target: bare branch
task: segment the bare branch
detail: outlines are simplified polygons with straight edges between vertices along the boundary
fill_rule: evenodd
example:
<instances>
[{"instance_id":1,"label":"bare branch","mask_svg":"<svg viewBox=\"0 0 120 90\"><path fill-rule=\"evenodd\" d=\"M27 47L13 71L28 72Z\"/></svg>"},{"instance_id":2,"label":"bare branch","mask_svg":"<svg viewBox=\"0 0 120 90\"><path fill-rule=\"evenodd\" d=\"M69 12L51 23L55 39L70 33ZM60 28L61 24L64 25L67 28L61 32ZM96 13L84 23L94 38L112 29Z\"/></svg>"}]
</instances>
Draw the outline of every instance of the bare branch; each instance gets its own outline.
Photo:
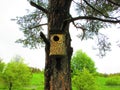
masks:
<instances>
[{"instance_id":1,"label":"bare branch","mask_svg":"<svg viewBox=\"0 0 120 90\"><path fill-rule=\"evenodd\" d=\"M41 30L40 35L41 37L47 46L48 45L51 43L49 41L43 33Z\"/></svg>"},{"instance_id":2,"label":"bare branch","mask_svg":"<svg viewBox=\"0 0 120 90\"><path fill-rule=\"evenodd\" d=\"M47 14L48 14L48 10L40 6L39 6L35 3L31 1L30 0L30 4L34 7L35 7L40 10Z\"/></svg>"},{"instance_id":3,"label":"bare branch","mask_svg":"<svg viewBox=\"0 0 120 90\"><path fill-rule=\"evenodd\" d=\"M72 21L72 24L77 28L81 29L83 31L83 35L81 39L82 41L84 39L85 35L85 30L87 30L87 29L81 26L78 26L77 23L76 25L74 21ZM70 18L73 19L73 18L69 13ZM70 23L69 20L64 20L67 21L69 23Z\"/></svg>"},{"instance_id":4,"label":"bare branch","mask_svg":"<svg viewBox=\"0 0 120 90\"><path fill-rule=\"evenodd\" d=\"M78 17L67 19L70 23L71 22L81 19L83 19L94 20L98 20L103 22L114 23L120 23L120 20L112 20L99 18L91 16L78 16Z\"/></svg>"},{"instance_id":5,"label":"bare branch","mask_svg":"<svg viewBox=\"0 0 120 90\"><path fill-rule=\"evenodd\" d=\"M72 1L79 6L80 4L73 0ZM82 0L81 0L81 4L82 2Z\"/></svg>"},{"instance_id":6,"label":"bare branch","mask_svg":"<svg viewBox=\"0 0 120 90\"><path fill-rule=\"evenodd\" d=\"M85 36L85 30L87 30L87 29L81 26L79 26L76 24L75 23L74 21L72 22L75 27L81 29L83 33L81 40L83 40Z\"/></svg>"},{"instance_id":7,"label":"bare branch","mask_svg":"<svg viewBox=\"0 0 120 90\"><path fill-rule=\"evenodd\" d=\"M27 27L30 29L36 28L41 26L48 25L48 23L43 23L45 24L41 24L31 27Z\"/></svg>"}]
</instances>

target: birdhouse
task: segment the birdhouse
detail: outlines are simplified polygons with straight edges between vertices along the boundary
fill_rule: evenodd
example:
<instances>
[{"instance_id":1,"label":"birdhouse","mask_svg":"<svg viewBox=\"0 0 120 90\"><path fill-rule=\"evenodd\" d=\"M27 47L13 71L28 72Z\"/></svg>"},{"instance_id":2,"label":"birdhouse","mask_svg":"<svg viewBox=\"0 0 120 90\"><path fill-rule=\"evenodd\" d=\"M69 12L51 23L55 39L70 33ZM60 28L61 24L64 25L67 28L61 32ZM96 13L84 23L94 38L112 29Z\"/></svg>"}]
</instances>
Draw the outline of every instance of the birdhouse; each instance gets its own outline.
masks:
<instances>
[{"instance_id":1,"label":"birdhouse","mask_svg":"<svg viewBox=\"0 0 120 90\"><path fill-rule=\"evenodd\" d=\"M50 56L65 56L66 54L65 40L65 34L59 33L61 34L51 34L50 37Z\"/></svg>"}]
</instances>

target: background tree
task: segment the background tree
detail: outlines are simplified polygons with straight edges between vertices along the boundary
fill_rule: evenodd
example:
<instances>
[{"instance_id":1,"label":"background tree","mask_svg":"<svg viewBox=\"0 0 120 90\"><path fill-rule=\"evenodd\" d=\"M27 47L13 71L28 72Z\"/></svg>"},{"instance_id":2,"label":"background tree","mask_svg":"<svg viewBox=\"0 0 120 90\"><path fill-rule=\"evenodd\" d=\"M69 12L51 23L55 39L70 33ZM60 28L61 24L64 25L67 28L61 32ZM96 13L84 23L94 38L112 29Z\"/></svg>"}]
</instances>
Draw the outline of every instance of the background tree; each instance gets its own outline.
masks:
<instances>
[{"instance_id":1,"label":"background tree","mask_svg":"<svg viewBox=\"0 0 120 90\"><path fill-rule=\"evenodd\" d=\"M92 59L85 53L81 50L78 50L73 56L71 60L72 77L72 84L74 85L71 85L75 88L77 89L75 90L97 90L97 84L95 83L96 77L95 78L96 70L95 65Z\"/></svg>"},{"instance_id":2,"label":"background tree","mask_svg":"<svg viewBox=\"0 0 120 90\"><path fill-rule=\"evenodd\" d=\"M71 67L74 75L74 72L79 71L79 72L83 71L84 67L86 69L91 73L95 73L96 71L95 64L93 60L85 53L81 50L79 50L74 54L76 55L73 55L71 62Z\"/></svg>"},{"instance_id":3,"label":"background tree","mask_svg":"<svg viewBox=\"0 0 120 90\"><path fill-rule=\"evenodd\" d=\"M8 85L9 90L13 90L11 89L16 87L19 88L20 86L24 86L28 84L29 84L30 78L31 80L31 74L32 76L30 69L27 65L23 63L23 58L19 56L14 57L11 61L11 62L8 63L5 68L3 72L3 78L6 83L7 87Z\"/></svg>"},{"instance_id":4,"label":"background tree","mask_svg":"<svg viewBox=\"0 0 120 90\"><path fill-rule=\"evenodd\" d=\"M1 74L5 65L5 64L0 57L0 74Z\"/></svg>"},{"instance_id":5,"label":"background tree","mask_svg":"<svg viewBox=\"0 0 120 90\"><path fill-rule=\"evenodd\" d=\"M37 10L22 17L17 17L17 23L21 26L21 30L22 30L25 36L25 38L20 39L16 42L24 43L23 44L28 47L29 46L32 48L36 48L40 46L40 45L44 40L46 53L45 74L45 90L71 90L70 61L72 55L71 40L70 34L69 31L69 26L71 22L77 29L79 29L83 31L81 39L89 38L93 38L94 35L99 35L99 29L102 28L106 27L112 23L117 24L115 23L120 23L119 10L120 4L119 0L92 0L28 0L32 6L36 7L38 9ZM65 37L66 56L63 58L52 58L49 56L51 43L50 40L51 32L62 33L64 33ZM104 39L100 39L102 40L99 40L102 47L102 48L98 50L105 51L109 50L110 43L105 43ZM44 28L41 28L45 25L49 26L48 27L47 33L47 39L43 33L40 34L40 31ZM70 13L70 9L73 4L77 14L77 15ZM46 17L47 18L45 23L42 23Z\"/></svg>"},{"instance_id":6,"label":"background tree","mask_svg":"<svg viewBox=\"0 0 120 90\"><path fill-rule=\"evenodd\" d=\"M72 81L73 86L77 89L75 90L98 90L97 87L97 83L95 82L96 80L96 76L95 78L93 74L89 72L90 71L85 68L84 67L82 71L78 71L77 70L76 75L73 76Z\"/></svg>"},{"instance_id":7,"label":"background tree","mask_svg":"<svg viewBox=\"0 0 120 90\"><path fill-rule=\"evenodd\" d=\"M5 64L2 60L4 59L0 58L0 87L4 87L4 81L2 77L3 73L2 75L5 65Z\"/></svg>"}]
</instances>

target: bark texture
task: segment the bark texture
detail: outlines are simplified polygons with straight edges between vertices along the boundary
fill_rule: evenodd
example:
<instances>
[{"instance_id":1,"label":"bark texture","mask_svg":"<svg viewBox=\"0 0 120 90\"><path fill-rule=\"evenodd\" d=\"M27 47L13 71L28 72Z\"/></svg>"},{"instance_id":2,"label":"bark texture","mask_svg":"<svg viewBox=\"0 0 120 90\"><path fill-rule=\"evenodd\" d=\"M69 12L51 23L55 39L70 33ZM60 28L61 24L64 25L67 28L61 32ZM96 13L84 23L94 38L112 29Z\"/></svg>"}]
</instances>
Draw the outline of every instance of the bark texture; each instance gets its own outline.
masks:
<instances>
[{"instance_id":1,"label":"bark texture","mask_svg":"<svg viewBox=\"0 0 120 90\"><path fill-rule=\"evenodd\" d=\"M49 56L50 50L50 45L46 45L46 55L45 72L45 90L71 90L71 83L70 66L70 61L72 53L71 42L71 40L69 32L69 23L64 21L69 18L69 11L71 3L71 0L49 0L49 4L48 17L48 38L50 41L50 37L51 33L49 32L63 32L65 35L65 44L66 52L67 54L63 57L51 57Z\"/></svg>"}]
</instances>

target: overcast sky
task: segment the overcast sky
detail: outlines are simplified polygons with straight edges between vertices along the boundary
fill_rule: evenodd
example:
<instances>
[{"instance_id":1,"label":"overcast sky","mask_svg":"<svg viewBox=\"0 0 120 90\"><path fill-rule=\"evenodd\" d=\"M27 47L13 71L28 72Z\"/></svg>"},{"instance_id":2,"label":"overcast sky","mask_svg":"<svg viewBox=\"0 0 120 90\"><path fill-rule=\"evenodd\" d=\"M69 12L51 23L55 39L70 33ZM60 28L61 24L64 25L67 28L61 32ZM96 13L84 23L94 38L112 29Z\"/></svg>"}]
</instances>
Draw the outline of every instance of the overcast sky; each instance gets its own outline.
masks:
<instances>
[{"instance_id":1,"label":"overcast sky","mask_svg":"<svg viewBox=\"0 0 120 90\"><path fill-rule=\"evenodd\" d=\"M16 55L18 55L22 56L25 60L26 63L31 66L39 68L44 68L44 59L45 57L44 48L43 48L36 50L31 50L27 48L23 48L22 45L23 44L18 44L14 42L21 37L23 37L23 33L19 30L19 26L14 22L9 19L14 18L17 16L22 16L27 13L26 9L33 9L33 7L31 7L27 1L28 0L2 0L0 3L0 12L1 10L0 17L0 56L5 62L9 62L12 57ZM92 49L95 43L95 41L89 40L80 42L82 41L76 37L76 33L77 35L78 31L75 31L71 26L70 30L72 34L71 33L72 39L72 46L74 47L74 51L81 49L89 55L95 61L95 65L96 65L98 71L104 73L111 73L120 72L120 55L119 57L120 49L116 45L116 41L119 40L120 40L120 36L119 33L120 33L119 29L114 26L114 27L107 29L101 31L109 36L113 46L112 47L112 51L110 52L108 52L107 56L102 59L100 59L97 55L96 57L97 52L93 50Z\"/></svg>"}]
</instances>

